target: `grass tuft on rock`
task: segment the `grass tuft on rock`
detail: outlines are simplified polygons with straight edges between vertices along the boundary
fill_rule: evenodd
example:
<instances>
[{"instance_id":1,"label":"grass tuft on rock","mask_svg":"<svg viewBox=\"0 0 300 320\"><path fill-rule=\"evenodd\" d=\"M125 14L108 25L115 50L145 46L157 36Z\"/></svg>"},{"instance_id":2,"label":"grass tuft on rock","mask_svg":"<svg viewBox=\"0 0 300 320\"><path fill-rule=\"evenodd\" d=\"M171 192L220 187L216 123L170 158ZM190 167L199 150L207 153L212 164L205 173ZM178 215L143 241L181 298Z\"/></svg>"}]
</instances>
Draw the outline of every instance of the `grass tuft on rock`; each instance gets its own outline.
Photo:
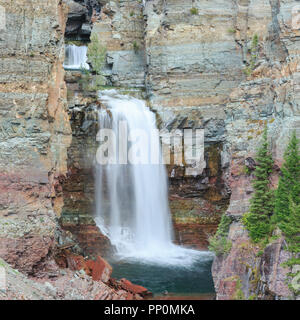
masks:
<instances>
[{"instance_id":1,"label":"grass tuft on rock","mask_svg":"<svg viewBox=\"0 0 300 320\"><path fill-rule=\"evenodd\" d=\"M197 8L194 7L190 9L191 16L192 15L198 15L199 12Z\"/></svg>"}]
</instances>

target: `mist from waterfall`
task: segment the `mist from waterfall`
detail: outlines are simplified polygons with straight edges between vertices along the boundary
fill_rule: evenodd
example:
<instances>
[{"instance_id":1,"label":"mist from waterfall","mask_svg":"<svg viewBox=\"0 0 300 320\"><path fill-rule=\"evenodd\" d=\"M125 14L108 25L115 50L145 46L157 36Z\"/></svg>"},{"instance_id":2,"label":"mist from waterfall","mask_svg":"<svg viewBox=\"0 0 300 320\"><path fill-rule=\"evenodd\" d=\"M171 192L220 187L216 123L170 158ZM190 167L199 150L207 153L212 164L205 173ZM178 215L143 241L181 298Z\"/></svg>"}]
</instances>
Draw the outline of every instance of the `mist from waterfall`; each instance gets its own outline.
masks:
<instances>
[{"instance_id":1,"label":"mist from waterfall","mask_svg":"<svg viewBox=\"0 0 300 320\"><path fill-rule=\"evenodd\" d=\"M96 168L96 215L95 220L100 229L110 240L112 244L116 249L118 258L162 264L185 265L191 265L195 260L199 259L199 255L210 258L211 254L181 247L173 244L173 231L168 201L168 184L166 170L164 164L117 164L100 165L97 161ZM119 95L115 90L105 90L99 96L100 100L105 107L99 110L99 129L112 129L116 136L124 136L126 132L120 132L119 121L126 121L128 133L139 130L146 132L148 143L154 137L154 144L158 146L159 158L161 158L161 153L158 133L153 135L156 128L155 114L149 110L144 101L132 97ZM143 149L151 160L151 143L143 144ZM115 150L119 150L118 142L115 146Z\"/></svg>"},{"instance_id":2,"label":"mist from waterfall","mask_svg":"<svg viewBox=\"0 0 300 320\"><path fill-rule=\"evenodd\" d=\"M65 69L76 70L84 69L89 70L89 66L87 63L87 46L77 46L73 44L69 44L65 46L65 58L64 65L63 65Z\"/></svg>"}]
</instances>

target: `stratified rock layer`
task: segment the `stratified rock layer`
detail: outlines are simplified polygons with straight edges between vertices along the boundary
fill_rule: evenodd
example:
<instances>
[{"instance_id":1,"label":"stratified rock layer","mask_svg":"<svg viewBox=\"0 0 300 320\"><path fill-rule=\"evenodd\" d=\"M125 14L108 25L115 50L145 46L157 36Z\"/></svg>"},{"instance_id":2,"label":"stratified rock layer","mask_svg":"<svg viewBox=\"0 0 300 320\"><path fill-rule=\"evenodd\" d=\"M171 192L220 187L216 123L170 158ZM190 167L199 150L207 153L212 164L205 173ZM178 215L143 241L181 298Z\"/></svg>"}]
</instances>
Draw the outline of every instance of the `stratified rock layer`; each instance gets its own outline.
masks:
<instances>
[{"instance_id":1,"label":"stratified rock layer","mask_svg":"<svg viewBox=\"0 0 300 320\"><path fill-rule=\"evenodd\" d=\"M231 198L227 213L233 222L227 239L233 243L229 254L217 257L213 266L213 273L218 299L234 299L242 293L245 298L289 298L293 295L285 282L288 269L281 266L289 257L284 240L280 237L259 254L258 249L251 242L240 220L249 207L249 199L253 191L245 167L250 167L264 127L268 123L271 146L276 165L272 184L276 186L283 153L292 130L300 128L300 113L299 24L294 8L298 1L256 0L197 0L193 1L161 0L145 1L145 6L138 0L122 1L100 1L102 7L100 17L94 24L93 32L99 35L108 50L106 76L110 84L125 88L146 90L150 106L157 114L159 126L168 130L201 128L205 130L205 167L196 177L186 177L186 163L182 166L169 165L171 206L179 240L199 248L188 231L206 222L208 226L218 222L220 215L226 208L229 194ZM69 86L76 94L69 90L70 112L74 126L72 145L70 124L66 108L66 90L62 65L64 53L63 43L66 21L65 5L60 1L15 1L13 7L8 0L0 0L6 12L6 30L0 30L0 221L0 255L14 267L30 274L37 273L40 264L47 270L47 262L53 248L56 217L63 209L65 220L72 214L80 221L87 211L92 211L93 182L91 164L85 157L88 152L93 153L96 145L87 132L95 130L95 121L83 108L94 103L94 97L81 98L77 94L78 82L71 79ZM79 13L86 18L85 8L78 6L70 15L70 22ZM85 6L94 8L89 0ZM254 49L256 58L252 64ZM89 220L86 225L94 226ZM89 16L92 22L93 11Z\"/></svg>"},{"instance_id":2,"label":"stratified rock layer","mask_svg":"<svg viewBox=\"0 0 300 320\"><path fill-rule=\"evenodd\" d=\"M245 299L252 295L247 276L249 269L245 268L238 258L241 253L239 246L250 248L247 260L251 266L256 253L240 220L249 207L249 200L253 191L250 183L252 178L246 172L251 165L265 125L269 127L270 142L275 163L272 185L276 187L284 150L292 130L300 128L299 18L296 1L258 0L241 0L229 1L219 0L205 1L154 0L144 2L143 16L139 16L140 6L134 1L110 1L102 12L102 21L95 24L94 32L98 33L108 47L112 83L121 86L138 86L133 80L130 66L134 65L136 75L144 74L144 82L150 106L157 113L160 127L170 130L190 128L201 128L205 130L206 166L192 183L185 177L185 166L168 166L171 181L171 199L175 199L173 206L177 210L174 215L187 222L193 215L194 208L184 214L184 208L196 198L202 198L212 203L225 200L231 194L230 204L227 213L235 221L231 227L228 240L232 240L232 249L227 256L216 258L213 270L218 299L234 298L241 285ZM258 271L258 279L264 279L263 289L255 293L257 298L277 297L283 299L293 297L284 280L286 271L279 266L286 251L285 244L271 244L263 253L261 263L267 265L272 275L269 279L261 267ZM180 207L177 200L185 196L187 203ZM218 150L211 159L208 153L210 147ZM139 28L134 38L134 27L138 25L144 28L144 35ZM129 40L139 44L138 51L129 45ZM127 15L130 8L134 11L134 19L129 19Z\"/></svg>"},{"instance_id":3,"label":"stratified rock layer","mask_svg":"<svg viewBox=\"0 0 300 320\"><path fill-rule=\"evenodd\" d=\"M65 8L61 1L26 1L18 0L12 5L10 1L1 0L0 5L5 8L6 25L4 30L0 30L0 149L0 255L14 267L27 273L33 273L38 264L47 260L54 245L54 234L56 226L56 215L60 214L63 201L61 195L59 177L65 173L67 168L67 156L66 151L71 141L71 133L69 121L66 109L66 89L62 64L64 57L63 38L66 19L66 13Z\"/></svg>"},{"instance_id":4,"label":"stratified rock layer","mask_svg":"<svg viewBox=\"0 0 300 320\"><path fill-rule=\"evenodd\" d=\"M287 283L289 268L282 267L282 263L287 261L290 257L285 242L280 239L271 244L262 252L255 248L249 239L247 232L240 221L241 216L249 209L249 201L253 191L250 183L253 177L245 172L246 165L249 169L249 160L254 157L264 126L268 125L270 142L275 163L272 185L276 187L278 176L278 169L282 163L284 150L294 128L299 136L300 119L299 96L299 63L300 57L299 28L295 28L293 17L293 8L297 3L293 1L236 1L235 39L242 49L244 59L250 59L248 50L253 44L254 33L258 35L257 54L257 60L250 73L230 94L229 101L226 105L226 112L228 116L226 122L226 139L225 150L230 154L230 165L225 172L232 193L229 207L227 213L235 222L231 225L228 240L232 242L232 248L228 255L224 255L215 259L213 267L213 273L218 299L231 299L237 297L236 292L241 291L245 299L267 299L271 298L284 299L291 299L295 298Z\"/></svg>"}]
</instances>

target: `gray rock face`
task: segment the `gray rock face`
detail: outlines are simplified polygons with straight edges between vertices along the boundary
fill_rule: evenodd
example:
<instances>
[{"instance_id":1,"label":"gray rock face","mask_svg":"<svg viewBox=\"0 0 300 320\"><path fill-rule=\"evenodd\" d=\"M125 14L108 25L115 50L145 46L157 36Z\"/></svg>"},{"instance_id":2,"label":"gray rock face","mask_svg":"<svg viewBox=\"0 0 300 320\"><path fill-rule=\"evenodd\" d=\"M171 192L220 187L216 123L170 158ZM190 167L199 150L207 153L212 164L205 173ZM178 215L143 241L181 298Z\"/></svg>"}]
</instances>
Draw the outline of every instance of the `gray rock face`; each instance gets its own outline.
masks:
<instances>
[{"instance_id":1,"label":"gray rock face","mask_svg":"<svg viewBox=\"0 0 300 320\"><path fill-rule=\"evenodd\" d=\"M29 273L34 272L34 268L42 261L47 261L54 244L55 220L61 209L62 199L59 195L59 184L58 177L66 172L66 150L70 142L70 127L66 111L66 90L62 65L64 56L63 39L65 24L65 8L60 1L53 1L46 6L42 2L24 1L18 0L12 5L6 1L1 1L1 5L5 7L6 15L6 29L0 31L0 150L0 256L19 269Z\"/></svg>"},{"instance_id":2,"label":"gray rock face","mask_svg":"<svg viewBox=\"0 0 300 320\"><path fill-rule=\"evenodd\" d=\"M144 2L142 15L136 15L139 11L137 1L118 2L112 1L107 3L101 14L102 20L95 25L94 32L98 33L109 48L109 57L108 62L112 83L121 86L138 86L131 69L138 75L139 86L145 86L150 106L158 115L160 127L170 129L185 128L205 128L205 142L207 146L219 145L220 165L222 169L223 194L231 193L231 199L227 214L237 220L248 210L252 190L249 177L244 174L245 160L254 157L264 126L268 124L273 156L278 167L282 164L283 153L292 130L296 129L299 136L300 112L300 69L299 65L300 55L299 37L300 33L294 8L299 2L291 0L280 1L266 0L206 1L154 0ZM224 267L227 261L234 257L234 249L227 258L219 258L213 270L214 276L224 280L227 276ZM144 52L143 59L135 59L135 54L127 54L133 41L140 44L139 48ZM240 224L228 238L247 233ZM243 287L247 291L245 270L238 265ZM171 178L179 179L182 170L174 170L169 170ZM230 296L224 287L218 298ZM268 279L264 285L272 291L272 284ZM286 298L288 290L282 289L282 298ZM273 181L275 188L278 177L275 172ZM283 275L279 272L274 277L279 279ZM134 13L130 19L130 9Z\"/></svg>"},{"instance_id":3,"label":"gray rock face","mask_svg":"<svg viewBox=\"0 0 300 320\"><path fill-rule=\"evenodd\" d=\"M67 4L68 8L68 20L73 21L71 20L80 21L85 21L86 17L86 16L88 13L88 11L86 7L85 6L71 0L66 0L65 3Z\"/></svg>"},{"instance_id":4,"label":"gray rock face","mask_svg":"<svg viewBox=\"0 0 300 320\"><path fill-rule=\"evenodd\" d=\"M234 271L239 276L245 296L249 297L247 270L235 258L248 242L247 233L239 221L248 208L252 191L249 178L243 171L246 159L253 158L264 127L268 123L273 156L279 168L291 130L300 128L300 59L299 32L293 9L298 2L290 0L243 0L229 1L219 0L205 1L154 0L143 3L136 0L123 1L100 1L102 7L99 20L93 1L71 3L69 28L71 33L89 36L91 20L97 20L92 31L98 34L108 49L106 74L112 85L134 89L145 89L151 107L157 114L160 127L169 129L204 128L207 154L205 174L194 179L191 187L184 176L184 168L168 167L175 195L199 197L205 195L207 201L216 202L224 200L231 192L231 200L227 212L234 220L228 238L234 243L230 255L216 258L213 270L219 299L231 296L239 279L230 278ZM6 30L0 30L0 241L0 255L17 267L25 266L25 272L32 273L41 260L46 261L54 244L55 213L59 214L63 206L61 181L67 170L67 149L71 142L70 122L66 110L66 90L62 68L64 36L66 21L66 5L56 0L45 6L41 1L16 0L13 7L6 1L0 1L6 10ZM282 281L286 271L279 268L279 264L287 257L284 247L277 243L265 250L262 262L268 262L266 270L260 263L259 275L267 289L281 298L287 298L289 291ZM82 124L81 131L87 133L93 124L87 118ZM250 246L245 259L253 259L257 249ZM274 173L274 187L278 177ZM231 281L226 288L226 280Z\"/></svg>"},{"instance_id":5,"label":"gray rock face","mask_svg":"<svg viewBox=\"0 0 300 320\"><path fill-rule=\"evenodd\" d=\"M70 39L86 41L89 40L92 28L92 22L100 12L101 6L97 0L64 0L64 2L68 8L68 17L65 32L65 37Z\"/></svg>"},{"instance_id":6,"label":"gray rock face","mask_svg":"<svg viewBox=\"0 0 300 320\"><path fill-rule=\"evenodd\" d=\"M98 35L100 40L107 46L108 52L108 56L106 74L111 84L116 86L136 88L143 88L145 85L145 70L146 64L144 52L144 29L143 8L141 2L134 0L120 2L112 1L106 1L102 8L99 21L94 24L92 32Z\"/></svg>"}]
</instances>

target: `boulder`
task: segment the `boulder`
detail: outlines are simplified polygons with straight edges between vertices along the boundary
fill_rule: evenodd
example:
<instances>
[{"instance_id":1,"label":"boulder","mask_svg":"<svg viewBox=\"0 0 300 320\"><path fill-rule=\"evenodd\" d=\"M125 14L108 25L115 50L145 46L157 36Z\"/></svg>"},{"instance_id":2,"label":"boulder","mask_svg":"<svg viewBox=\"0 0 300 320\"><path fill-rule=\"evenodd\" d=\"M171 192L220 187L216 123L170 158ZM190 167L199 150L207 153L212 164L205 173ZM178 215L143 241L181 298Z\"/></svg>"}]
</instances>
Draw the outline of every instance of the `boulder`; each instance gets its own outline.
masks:
<instances>
[{"instance_id":1,"label":"boulder","mask_svg":"<svg viewBox=\"0 0 300 320\"><path fill-rule=\"evenodd\" d=\"M98 256L96 260L97 261L89 260L87 261L87 265L89 269L91 274L94 281L99 281L108 282L111 276L112 270L112 268L106 260L99 256Z\"/></svg>"},{"instance_id":2,"label":"boulder","mask_svg":"<svg viewBox=\"0 0 300 320\"><path fill-rule=\"evenodd\" d=\"M83 23L87 21L88 17L88 9L84 6L78 3L71 0L65 0L66 3L68 7L68 18L66 26L65 33L66 36L70 36L75 35L80 33Z\"/></svg>"},{"instance_id":3,"label":"boulder","mask_svg":"<svg viewBox=\"0 0 300 320\"><path fill-rule=\"evenodd\" d=\"M77 34L80 30L82 25L82 22L78 21L71 21L73 20L69 21L69 19L66 26L66 28L65 32L66 36L69 35Z\"/></svg>"},{"instance_id":4,"label":"boulder","mask_svg":"<svg viewBox=\"0 0 300 320\"><path fill-rule=\"evenodd\" d=\"M88 37L91 33L92 29L92 25L89 23L83 23L81 27L80 34L83 35L88 35Z\"/></svg>"},{"instance_id":5,"label":"boulder","mask_svg":"<svg viewBox=\"0 0 300 320\"><path fill-rule=\"evenodd\" d=\"M139 285L132 284L130 281L124 278L120 280L120 285L123 289L132 293L133 294L137 294L142 296L143 297L147 296L152 294L145 288Z\"/></svg>"},{"instance_id":6,"label":"boulder","mask_svg":"<svg viewBox=\"0 0 300 320\"><path fill-rule=\"evenodd\" d=\"M89 275L90 274L90 270L83 256L72 254L66 256L67 264L68 268L74 271L84 270L87 275Z\"/></svg>"},{"instance_id":7,"label":"boulder","mask_svg":"<svg viewBox=\"0 0 300 320\"><path fill-rule=\"evenodd\" d=\"M249 157L245 159L245 166L250 170L255 170L256 164L254 159L250 157Z\"/></svg>"},{"instance_id":8,"label":"boulder","mask_svg":"<svg viewBox=\"0 0 300 320\"><path fill-rule=\"evenodd\" d=\"M82 5L71 0L65 0L66 5L67 3L68 9L68 20L83 21L85 21L86 17L86 16L88 13L88 11L86 7Z\"/></svg>"}]
</instances>

